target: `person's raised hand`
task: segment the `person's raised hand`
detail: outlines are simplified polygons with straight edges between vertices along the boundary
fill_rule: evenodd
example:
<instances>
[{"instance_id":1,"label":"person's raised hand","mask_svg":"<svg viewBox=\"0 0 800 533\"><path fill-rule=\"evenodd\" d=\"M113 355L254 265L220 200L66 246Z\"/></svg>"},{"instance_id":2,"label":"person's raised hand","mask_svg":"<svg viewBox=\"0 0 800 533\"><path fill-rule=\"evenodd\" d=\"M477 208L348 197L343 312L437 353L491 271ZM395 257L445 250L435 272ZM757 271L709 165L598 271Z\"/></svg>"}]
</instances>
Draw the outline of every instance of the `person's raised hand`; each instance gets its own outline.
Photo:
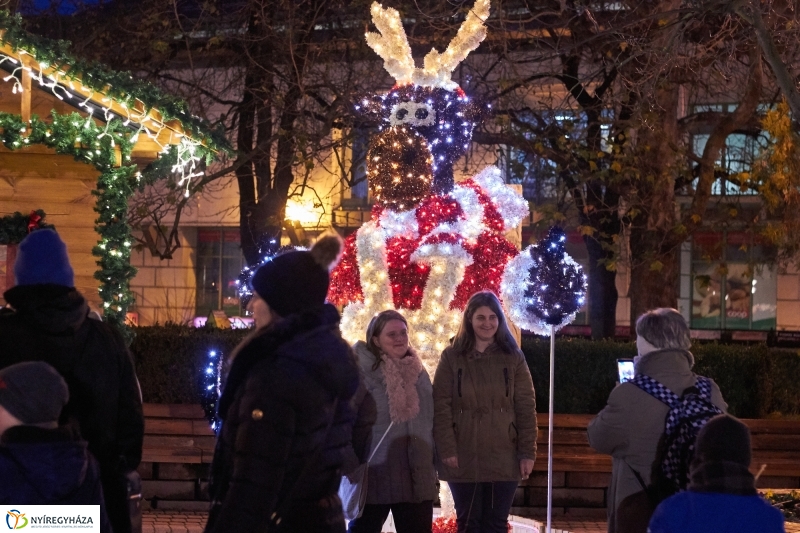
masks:
<instances>
[{"instance_id":1,"label":"person's raised hand","mask_svg":"<svg viewBox=\"0 0 800 533\"><path fill-rule=\"evenodd\" d=\"M450 457L441 459L443 463L450 468L458 469L458 461L457 456L454 456Z\"/></svg>"}]
</instances>

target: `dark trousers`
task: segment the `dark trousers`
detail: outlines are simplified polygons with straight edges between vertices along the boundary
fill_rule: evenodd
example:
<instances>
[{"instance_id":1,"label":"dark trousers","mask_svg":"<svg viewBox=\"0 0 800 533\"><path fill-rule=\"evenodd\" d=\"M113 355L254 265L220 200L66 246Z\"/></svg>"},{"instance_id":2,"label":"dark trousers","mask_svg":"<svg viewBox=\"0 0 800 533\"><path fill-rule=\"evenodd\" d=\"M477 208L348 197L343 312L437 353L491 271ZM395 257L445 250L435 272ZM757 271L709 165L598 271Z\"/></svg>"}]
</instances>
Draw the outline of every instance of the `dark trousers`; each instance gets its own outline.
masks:
<instances>
[{"instance_id":1,"label":"dark trousers","mask_svg":"<svg viewBox=\"0 0 800 533\"><path fill-rule=\"evenodd\" d=\"M397 533L432 533L433 500L429 500L418 503L371 504L366 505L361 516L349 523L348 533L379 533L391 510Z\"/></svg>"},{"instance_id":2,"label":"dark trousers","mask_svg":"<svg viewBox=\"0 0 800 533\"><path fill-rule=\"evenodd\" d=\"M517 480L508 482L448 483L453 497L457 517L458 533L506 533L509 513L518 484Z\"/></svg>"}]
</instances>

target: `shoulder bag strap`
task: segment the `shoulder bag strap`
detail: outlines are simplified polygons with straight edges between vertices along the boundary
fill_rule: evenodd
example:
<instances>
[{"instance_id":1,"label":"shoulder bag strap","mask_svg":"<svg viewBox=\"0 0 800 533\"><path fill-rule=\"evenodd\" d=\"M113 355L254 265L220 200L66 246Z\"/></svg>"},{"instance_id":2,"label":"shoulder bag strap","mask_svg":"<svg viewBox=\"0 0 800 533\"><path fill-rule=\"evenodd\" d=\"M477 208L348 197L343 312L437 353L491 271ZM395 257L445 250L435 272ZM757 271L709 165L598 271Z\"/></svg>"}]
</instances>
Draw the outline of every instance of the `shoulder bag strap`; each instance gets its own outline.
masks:
<instances>
[{"instance_id":1,"label":"shoulder bag strap","mask_svg":"<svg viewBox=\"0 0 800 533\"><path fill-rule=\"evenodd\" d=\"M391 428L393 425L393 421L391 421L389 426L386 430L376 446L373 450L369 457L367 461L367 464L369 464L373 458L377 450L380 446Z\"/></svg>"}]
</instances>

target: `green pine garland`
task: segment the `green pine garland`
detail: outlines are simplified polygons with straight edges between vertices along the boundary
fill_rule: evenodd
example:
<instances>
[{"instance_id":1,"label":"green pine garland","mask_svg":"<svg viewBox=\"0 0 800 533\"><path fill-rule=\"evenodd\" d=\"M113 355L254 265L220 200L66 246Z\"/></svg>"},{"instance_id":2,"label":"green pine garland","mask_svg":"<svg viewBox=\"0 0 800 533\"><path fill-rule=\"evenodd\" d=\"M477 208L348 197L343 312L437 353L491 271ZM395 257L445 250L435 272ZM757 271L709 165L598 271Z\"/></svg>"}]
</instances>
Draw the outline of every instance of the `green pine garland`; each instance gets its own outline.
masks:
<instances>
[{"instance_id":1,"label":"green pine garland","mask_svg":"<svg viewBox=\"0 0 800 533\"><path fill-rule=\"evenodd\" d=\"M232 152L231 148L221 127L213 130L209 128L206 122L190 114L187 103L179 98L165 93L150 83L135 79L129 72L114 71L97 62L78 58L69 52L70 42L62 40L54 40L28 33L24 28L23 19L18 14L12 15L6 10L0 10L0 27L4 32L0 39L1 43L10 45L14 50L22 50L28 53L39 62L57 68L66 74L65 78L78 81L85 86L133 109L137 99L148 109L157 109L161 114L165 122L178 119L187 134L197 141L201 141L214 152Z\"/></svg>"},{"instance_id":2,"label":"green pine garland","mask_svg":"<svg viewBox=\"0 0 800 533\"><path fill-rule=\"evenodd\" d=\"M0 218L0 245L18 244L28 235L28 225L30 221L30 214L25 214L16 212L11 215ZM50 228L55 229L53 225L47 224L45 221L46 215L44 211L40 209L34 211L40 218L36 226L36 229Z\"/></svg>"},{"instance_id":3,"label":"green pine garland","mask_svg":"<svg viewBox=\"0 0 800 533\"><path fill-rule=\"evenodd\" d=\"M25 123L19 115L0 112L0 124L3 145L12 150L35 144L41 144L55 149L58 154L71 155L78 161L90 164L100 171L96 190L92 192L98 198L94 209L98 214L95 228L101 239L93 249L93 254L98 257L98 270L94 277L100 281L100 294L104 304L104 314L109 323L125 332L124 322L127 309L135 301L129 283L137 271L130 263L132 239L131 229L127 222L128 200L137 188L137 166L123 163L129 161L133 144L131 138L133 132L116 118L103 127L77 113L61 114L51 111L52 122L48 123L33 115L29 123ZM115 145L121 149L123 165L115 169Z\"/></svg>"},{"instance_id":4,"label":"green pine garland","mask_svg":"<svg viewBox=\"0 0 800 533\"><path fill-rule=\"evenodd\" d=\"M131 162L131 151L141 131L117 118L112 118L104 124L98 124L91 116L87 118L75 112L62 115L52 110L48 123L34 115L27 123L19 115L0 112L0 127L3 145L12 150L35 144L42 144L82 162L93 165L100 173L94 194L97 198L95 210L98 214L95 228L101 238L93 250L99 268L94 277L100 281L100 292L106 319L130 340L132 334L125 326L126 311L135 302L129 284L137 271L130 263L132 236L127 219L128 201L135 192L148 184L171 175L178 158L179 147L172 145L140 174ZM0 9L0 42L29 54L41 64L59 69L62 80L73 80L133 110L138 102L145 106L144 113L157 108L164 121L177 120L194 141L202 143L196 146L194 155L208 165L219 152L232 153L232 149L221 131L208 128L205 122L189 113L186 103L179 99L165 94L151 84L133 79L129 73L112 71L97 63L76 58L69 53L69 42L55 41L30 34L24 30L21 17ZM121 152L122 164L116 167L116 148Z\"/></svg>"}]
</instances>

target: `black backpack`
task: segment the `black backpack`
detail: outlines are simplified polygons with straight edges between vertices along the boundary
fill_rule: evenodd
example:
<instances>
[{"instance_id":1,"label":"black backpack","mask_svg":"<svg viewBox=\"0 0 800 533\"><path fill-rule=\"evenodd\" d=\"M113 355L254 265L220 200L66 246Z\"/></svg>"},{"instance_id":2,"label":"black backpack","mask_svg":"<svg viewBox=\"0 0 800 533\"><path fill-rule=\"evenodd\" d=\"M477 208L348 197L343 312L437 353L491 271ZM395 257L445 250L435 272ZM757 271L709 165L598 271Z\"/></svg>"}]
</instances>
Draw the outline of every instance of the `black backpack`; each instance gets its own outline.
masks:
<instances>
[{"instance_id":1,"label":"black backpack","mask_svg":"<svg viewBox=\"0 0 800 533\"><path fill-rule=\"evenodd\" d=\"M639 473L634 471L638 480L647 491L653 503L656 504L673 494L686 489L689 479L689 469L694 453L694 448L697 434L710 418L724 412L711 401L711 380L698 375L695 385L686 389L680 397L656 380L640 373L630 382L670 407L665 420L665 430L660 443L653 475L653 481L650 487L644 487L644 483Z\"/></svg>"}]
</instances>

